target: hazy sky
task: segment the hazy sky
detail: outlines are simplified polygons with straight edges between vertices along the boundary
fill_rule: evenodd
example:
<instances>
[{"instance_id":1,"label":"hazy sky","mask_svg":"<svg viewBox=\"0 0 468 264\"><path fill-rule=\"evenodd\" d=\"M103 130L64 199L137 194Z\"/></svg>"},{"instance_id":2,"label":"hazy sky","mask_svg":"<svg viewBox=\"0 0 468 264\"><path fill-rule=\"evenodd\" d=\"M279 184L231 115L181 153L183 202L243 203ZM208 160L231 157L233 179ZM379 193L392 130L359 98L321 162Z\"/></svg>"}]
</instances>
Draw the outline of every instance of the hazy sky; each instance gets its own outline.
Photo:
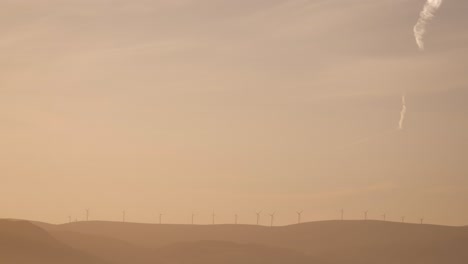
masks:
<instances>
[{"instance_id":1,"label":"hazy sky","mask_svg":"<svg viewBox=\"0 0 468 264\"><path fill-rule=\"evenodd\" d=\"M169 223L189 223L192 210L198 214L197 223L210 223L212 209L216 210L219 222L232 222L237 211L240 223L255 223L254 210L277 211L277 224L294 223L296 210L304 209L304 221L338 218L340 208L345 208L347 218L362 218L363 211L369 210L369 217L378 218L385 212L391 221L405 215L409 222L425 217L429 223L460 225L468 224L468 79L466 72L468 57L468 2L464 0L446 0L428 27L425 52L418 51L412 29L426 0L40 0L0 0L0 217L24 218L58 223L68 221L68 215L82 219L86 208L91 208L91 219L119 220L121 211L126 209L128 221L151 222L161 210ZM397 131L403 93L407 95L407 113L404 130Z\"/></svg>"}]
</instances>

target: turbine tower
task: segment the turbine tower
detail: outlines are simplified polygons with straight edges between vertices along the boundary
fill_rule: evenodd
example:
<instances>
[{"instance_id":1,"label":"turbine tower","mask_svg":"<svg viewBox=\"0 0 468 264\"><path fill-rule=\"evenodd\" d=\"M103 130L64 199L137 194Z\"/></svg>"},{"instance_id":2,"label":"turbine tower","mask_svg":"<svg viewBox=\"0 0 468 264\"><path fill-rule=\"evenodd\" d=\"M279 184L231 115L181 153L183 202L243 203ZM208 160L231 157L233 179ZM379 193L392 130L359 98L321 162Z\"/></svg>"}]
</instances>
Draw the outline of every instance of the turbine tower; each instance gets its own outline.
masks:
<instances>
[{"instance_id":1,"label":"turbine tower","mask_svg":"<svg viewBox=\"0 0 468 264\"><path fill-rule=\"evenodd\" d=\"M191 224L194 225L195 215L196 214L192 213L191 218Z\"/></svg>"},{"instance_id":2,"label":"turbine tower","mask_svg":"<svg viewBox=\"0 0 468 264\"><path fill-rule=\"evenodd\" d=\"M162 224L162 218L163 214L161 212L159 215L159 224Z\"/></svg>"},{"instance_id":3,"label":"turbine tower","mask_svg":"<svg viewBox=\"0 0 468 264\"><path fill-rule=\"evenodd\" d=\"M258 211L256 212L257 218L257 222L256 222L258 226L260 224L260 220L261 212L263 211Z\"/></svg>"},{"instance_id":4,"label":"turbine tower","mask_svg":"<svg viewBox=\"0 0 468 264\"><path fill-rule=\"evenodd\" d=\"M301 223L301 221L303 210L296 212L298 216L298 220L297 221L299 225Z\"/></svg>"},{"instance_id":5,"label":"turbine tower","mask_svg":"<svg viewBox=\"0 0 468 264\"><path fill-rule=\"evenodd\" d=\"M125 222L126 220L126 214L125 210L123 211L122 212L122 222Z\"/></svg>"},{"instance_id":6,"label":"turbine tower","mask_svg":"<svg viewBox=\"0 0 468 264\"><path fill-rule=\"evenodd\" d=\"M421 224L423 224L424 220L424 218L421 218L420 221Z\"/></svg>"},{"instance_id":7,"label":"turbine tower","mask_svg":"<svg viewBox=\"0 0 468 264\"><path fill-rule=\"evenodd\" d=\"M365 211L364 214L364 220L368 220L368 211Z\"/></svg>"},{"instance_id":8,"label":"turbine tower","mask_svg":"<svg viewBox=\"0 0 468 264\"><path fill-rule=\"evenodd\" d=\"M270 226L273 227L275 213L274 211L272 214L269 214L271 219Z\"/></svg>"},{"instance_id":9,"label":"turbine tower","mask_svg":"<svg viewBox=\"0 0 468 264\"><path fill-rule=\"evenodd\" d=\"M401 220L402 218L402 223L405 223L405 216L402 216Z\"/></svg>"},{"instance_id":10,"label":"turbine tower","mask_svg":"<svg viewBox=\"0 0 468 264\"><path fill-rule=\"evenodd\" d=\"M385 213L381 216L383 217L383 221L386 221L386 214Z\"/></svg>"}]
</instances>

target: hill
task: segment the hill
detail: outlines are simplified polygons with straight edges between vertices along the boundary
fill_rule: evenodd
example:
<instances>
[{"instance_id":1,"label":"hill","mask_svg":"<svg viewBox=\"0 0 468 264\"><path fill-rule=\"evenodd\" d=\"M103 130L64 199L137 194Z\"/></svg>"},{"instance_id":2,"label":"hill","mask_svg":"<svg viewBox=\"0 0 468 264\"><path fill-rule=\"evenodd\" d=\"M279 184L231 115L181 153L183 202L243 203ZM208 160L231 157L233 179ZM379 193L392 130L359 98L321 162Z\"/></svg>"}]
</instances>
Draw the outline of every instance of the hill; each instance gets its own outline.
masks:
<instances>
[{"instance_id":1,"label":"hill","mask_svg":"<svg viewBox=\"0 0 468 264\"><path fill-rule=\"evenodd\" d=\"M73 231L66 230L68 226L56 226L38 223L38 224L49 228L49 232L57 239L66 244L76 249L99 257L109 262L117 264L136 263L140 264L161 263L171 264L188 263L193 264L200 263L244 263L248 260L251 263L279 264L286 263L319 263L300 251L284 248L253 244L245 244L226 241L200 240L194 239L190 241L182 240L173 240L178 242L170 243L163 246L154 246L150 243L146 245L141 243L137 243L132 239L128 240L124 237L117 238L100 233L96 234L88 233L75 230ZM185 226L177 226L182 229ZM74 227L79 227L80 223ZM111 225L116 223L107 223ZM107 224L102 222L100 224Z\"/></svg>"},{"instance_id":2,"label":"hill","mask_svg":"<svg viewBox=\"0 0 468 264\"><path fill-rule=\"evenodd\" d=\"M65 263L70 264L106 264L106 263L79 251L75 250L68 246L59 242L44 230L31 223L26 221L6 220L0 220L0 263L29 264L61 264Z\"/></svg>"},{"instance_id":3,"label":"hill","mask_svg":"<svg viewBox=\"0 0 468 264\"><path fill-rule=\"evenodd\" d=\"M274 249L282 248L306 254L317 262L332 263L409 263L413 264L422 263L468 263L468 254L465 249L468 245L468 228L459 227L407 224L377 221L326 221L271 228L262 226L234 225L193 226L189 225L164 225L106 222L81 222L62 225L43 225L58 240L87 252L98 253L94 249L86 248L90 241L104 240L101 245L111 244L119 248L119 254L126 255L125 250L131 248L142 253L137 255L148 254L157 258L171 255L178 256L178 260L188 258L191 252L206 252L206 255L200 254L193 256L192 260L213 255L213 253L233 252L238 251L247 256L253 252L259 252L259 246ZM299 257L287 251L287 258ZM261 254L265 260L272 254ZM104 242L105 238L114 242ZM208 243L200 241L218 241Z\"/></svg>"}]
</instances>

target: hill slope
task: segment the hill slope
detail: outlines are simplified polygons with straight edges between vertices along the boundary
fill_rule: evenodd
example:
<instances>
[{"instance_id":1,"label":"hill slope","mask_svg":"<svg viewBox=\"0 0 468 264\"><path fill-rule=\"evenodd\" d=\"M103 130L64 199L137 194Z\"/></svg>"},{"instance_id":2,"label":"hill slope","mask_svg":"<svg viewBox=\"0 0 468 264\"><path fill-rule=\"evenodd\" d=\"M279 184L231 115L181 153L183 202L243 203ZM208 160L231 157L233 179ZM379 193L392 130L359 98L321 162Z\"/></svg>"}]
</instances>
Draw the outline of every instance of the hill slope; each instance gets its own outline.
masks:
<instances>
[{"instance_id":1,"label":"hill slope","mask_svg":"<svg viewBox=\"0 0 468 264\"><path fill-rule=\"evenodd\" d=\"M54 231L50 231L52 235L63 243L68 245L76 249L99 257L109 262L117 264L136 263L141 264L160 263L171 264L188 263L193 264L200 263L244 263L248 260L251 263L279 264L286 263L294 263L298 264L307 263L321 263L314 260L309 256L296 250L262 245L237 243L225 241L205 241L177 242L169 245L158 247L147 246L134 244L124 240L101 235L86 234L74 231L68 231L58 230L55 226Z\"/></svg>"},{"instance_id":2,"label":"hill slope","mask_svg":"<svg viewBox=\"0 0 468 264\"><path fill-rule=\"evenodd\" d=\"M0 220L0 263L29 264L61 264L65 263L70 264L104 264L104 262L76 250L58 241L45 231L29 222L24 221L4 220Z\"/></svg>"},{"instance_id":3,"label":"hill slope","mask_svg":"<svg viewBox=\"0 0 468 264\"><path fill-rule=\"evenodd\" d=\"M221 241L243 245L254 244L272 248L286 248L304 253L321 262L332 263L426 263L468 263L468 254L465 249L468 245L468 229L464 227L453 227L426 225L405 224L376 221L327 221L272 228L259 226L237 225L196 226L184 225L158 225L108 222L84 222L48 227L51 234L64 243L72 244L73 238L77 233L120 241L131 244L135 248L145 248L153 254L163 256L169 252L178 252L179 259L188 257L189 252L199 252L199 250L191 251L191 247L208 249L205 252L222 252L224 247L214 244L199 244L199 241ZM246 248L238 247L243 253L250 252ZM178 251L174 245L183 248ZM86 238L80 245L86 244ZM235 244L220 244L226 246Z\"/></svg>"}]
</instances>

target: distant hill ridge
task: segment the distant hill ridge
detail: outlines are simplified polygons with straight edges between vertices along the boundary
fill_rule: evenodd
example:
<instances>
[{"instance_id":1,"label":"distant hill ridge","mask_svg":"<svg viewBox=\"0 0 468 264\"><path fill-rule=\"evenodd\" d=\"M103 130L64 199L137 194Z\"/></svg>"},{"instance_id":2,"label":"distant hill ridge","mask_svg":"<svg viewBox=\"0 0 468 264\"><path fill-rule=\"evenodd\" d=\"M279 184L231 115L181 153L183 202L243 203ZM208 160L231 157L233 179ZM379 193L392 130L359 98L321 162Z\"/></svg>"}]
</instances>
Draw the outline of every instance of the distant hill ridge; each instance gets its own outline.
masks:
<instances>
[{"instance_id":1,"label":"distant hill ridge","mask_svg":"<svg viewBox=\"0 0 468 264\"><path fill-rule=\"evenodd\" d=\"M445 226L413 224L367 220L368 221L332 221L312 222L295 225L272 227L249 225L165 225L94 221L57 225L41 225L52 234L66 231L109 238L130 243L135 246L153 249L161 249L175 244L184 245L201 241L219 241L230 242L242 245L260 245L273 248L282 248L294 250L308 255L321 262L332 263L386 263L440 263L449 260L451 264L460 263L468 263L468 255L463 248L468 247L468 228Z\"/></svg>"},{"instance_id":2,"label":"distant hill ridge","mask_svg":"<svg viewBox=\"0 0 468 264\"><path fill-rule=\"evenodd\" d=\"M336 264L340 263L379 264L395 263L404 264L434 264L438 263L463 264L468 263L468 227L456 227L399 223L378 221L333 221L313 222L287 226L271 227L248 225L165 225L94 221L55 225L45 223L9 220L0 220L0 263L30 264L43 263L52 264L59 263L76 264L80 263L137 264L163 263L168 264L202 264L218 263L235 264L239 263L298 264Z\"/></svg>"}]
</instances>

